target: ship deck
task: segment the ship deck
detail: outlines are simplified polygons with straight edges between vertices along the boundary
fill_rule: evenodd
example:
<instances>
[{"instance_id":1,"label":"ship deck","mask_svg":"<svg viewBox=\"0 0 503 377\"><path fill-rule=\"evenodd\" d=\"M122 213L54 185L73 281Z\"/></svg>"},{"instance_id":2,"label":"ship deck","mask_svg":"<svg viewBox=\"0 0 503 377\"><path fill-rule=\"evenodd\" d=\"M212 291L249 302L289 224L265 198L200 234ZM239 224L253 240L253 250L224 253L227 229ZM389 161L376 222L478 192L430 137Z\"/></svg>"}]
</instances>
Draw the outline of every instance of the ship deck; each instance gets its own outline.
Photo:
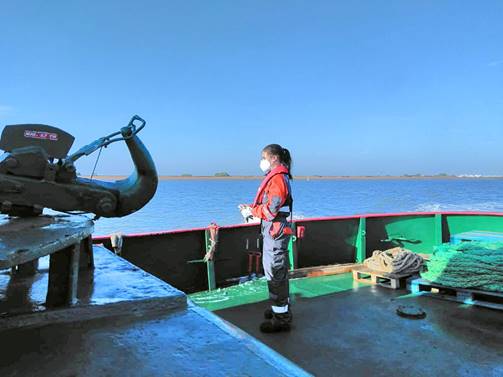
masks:
<instances>
[{"instance_id":1,"label":"ship deck","mask_svg":"<svg viewBox=\"0 0 503 377\"><path fill-rule=\"evenodd\" d=\"M321 376L443 376L447 375L464 376L502 376L503 370L503 316L501 311L460 304L427 297L408 295L405 290L392 290L377 286L360 286L323 295L296 295L293 307L294 325L290 333L262 334L258 329L266 305L265 301L222 309L215 312L219 316L239 327L309 372ZM397 305L419 305L427 314L426 319L406 319L395 314ZM352 279L349 274L337 278L339 287L343 279Z\"/></svg>"},{"instance_id":2,"label":"ship deck","mask_svg":"<svg viewBox=\"0 0 503 377\"><path fill-rule=\"evenodd\" d=\"M304 376L308 374L299 367L244 332L208 311L188 302L186 295L103 248L94 247L96 269L80 271L77 303L69 308L47 309L44 305L48 276L47 261L41 261L37 275L24 278L11 277L9 271L0 271L0 377L30 376L46 377L145 376L226 376L231 375Z\"/></svg>"},{"instance_id":3,"label":"ship deck","mask_svg":"<svg viewBox=\"0 0 503 377\"><path fill-rule=\"evenodd\" d=\"M145 316L138 318L103 318L84 322L62 323L32 328L10 329L0 333L0 346L1 352L0 373L2 377L26 376L49 377L87 376L132 377L155 376L274 376L308 376L302 370L244 333L220 320L214 315L194 306L165 315Z\"/></svg>"},{"instance_id":4,"label":"ship deck","mask_svg":"<svg viewBox=\"0 0 503 377\"><path fill-rule=\"evenodd\" d=\"M223 289L190 295L187 303L183 293L102 248L95 247L96 270L81 272L78 306L72 308L46 311L43 306L43 288L46 284L47 272L43 267L35 277L13 281L5 274L0 274L0 309L16 308L11 318L2 315L0 334L0 376L178 376L230 375L273 376L315 375L324 376L499 376L503 375L503 314L499 311L409 294L404 290L395 290L353 282L350 274L295 279L291 281L294 321L292 332L276 334L262 334L258 330L267 301L267 286L262 279ZM408 319L396 315L396 306L414 304L423 308L428 316L424 319ZM195 302L214 311L210 312L194 304Z\"/></svg>"}]
</instances>

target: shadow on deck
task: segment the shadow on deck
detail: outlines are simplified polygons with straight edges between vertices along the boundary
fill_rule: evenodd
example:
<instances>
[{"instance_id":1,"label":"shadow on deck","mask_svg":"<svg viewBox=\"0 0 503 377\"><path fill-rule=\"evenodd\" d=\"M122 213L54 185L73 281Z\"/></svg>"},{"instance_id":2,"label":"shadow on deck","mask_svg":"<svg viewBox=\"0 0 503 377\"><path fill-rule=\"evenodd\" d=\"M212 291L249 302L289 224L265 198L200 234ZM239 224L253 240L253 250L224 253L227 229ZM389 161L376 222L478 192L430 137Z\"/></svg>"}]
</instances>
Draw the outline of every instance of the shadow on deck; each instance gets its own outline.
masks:
<instances>
[{"instance_id":1,"label":"shadow on deck","mask_svg":"<svg viewBox=\"0 0 503 377\"><path fill-rule=\"evenodd\" d=\"M459 376L503 376L503 312L423 297L406 295L405 291L397 291L375 286L360 287L316 297L296 296L293 308L294 326L291 332L271 335L262 334L257 329L267 302L262 302L218 310L215 314L239 327L306 370L318 376ZM401 318L394 312L399 304L413 304L421 306L427 313L427 318L422 320Z\"/></svg>"}]
</instances>

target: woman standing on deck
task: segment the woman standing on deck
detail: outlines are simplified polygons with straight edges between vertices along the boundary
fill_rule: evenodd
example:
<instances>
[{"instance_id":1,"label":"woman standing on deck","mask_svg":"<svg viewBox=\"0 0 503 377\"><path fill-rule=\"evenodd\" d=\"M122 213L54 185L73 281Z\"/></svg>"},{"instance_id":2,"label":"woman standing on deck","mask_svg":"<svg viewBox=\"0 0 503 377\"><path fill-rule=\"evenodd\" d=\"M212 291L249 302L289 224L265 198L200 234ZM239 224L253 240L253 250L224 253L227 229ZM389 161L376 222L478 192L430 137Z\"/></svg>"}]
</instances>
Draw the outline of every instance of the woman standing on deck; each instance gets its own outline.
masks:
<instances>
[{"instance_id":1,"label":"woman standing on deck","mask_svg":"<svg viewBox=\"0 0 503 377\"><path fill-rule=\"evenodd\" d=\"M264 272L268 283L269 294L272 306L264 312L265 320L260 327L261 332L270 332L289 331L292 320L291 310L289 306L289 290L288 271L289 267L288 246L292 231L288 217L292 215L292 209L293 199L290 185L292 160L289 151L277 144L271 144L262 149L262 159L260 163L260 168L266 175L259 188L253 204L251 206L241 205L240 208L244 218L252 216L261 219L261 231L263 238L263 248L262 252Z\"/></svg>"}]
</instances>

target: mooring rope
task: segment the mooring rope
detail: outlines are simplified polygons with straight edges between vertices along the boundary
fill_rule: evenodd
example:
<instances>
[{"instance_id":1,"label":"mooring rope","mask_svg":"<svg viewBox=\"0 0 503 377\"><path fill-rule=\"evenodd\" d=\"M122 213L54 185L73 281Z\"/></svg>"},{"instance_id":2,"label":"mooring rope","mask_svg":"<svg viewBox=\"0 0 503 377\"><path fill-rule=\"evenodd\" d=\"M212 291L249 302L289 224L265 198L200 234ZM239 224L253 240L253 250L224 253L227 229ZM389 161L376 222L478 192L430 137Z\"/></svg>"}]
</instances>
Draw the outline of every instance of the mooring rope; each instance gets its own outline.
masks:
<instances>
[{"instance_id":1,"label":"mooring rope","mask_svg":"<svg viewBox=\"0 0 503 377\"><path fill-rule=\"evenodd\" d=\"M212 222L209 226L208 228L209 232L209 246L207 251L203 259L205 263L206 262L213 260L214 255L218 241L219 226L215 223Z\"/></svg>"},{"instance_id":2,"label":"mooring rope","mask_svg":"<svg viewBox=\"0 0 503 377\"><path fill-rule=\"evenodd\" d=\"M417 254L409 250L399 247L383 251L379 250L374 251L372 257L368 258L364 261L364 265L370 269L393 274L411 274L419 272L424 262L423 258Z\"/></svg>"}]
</instances>

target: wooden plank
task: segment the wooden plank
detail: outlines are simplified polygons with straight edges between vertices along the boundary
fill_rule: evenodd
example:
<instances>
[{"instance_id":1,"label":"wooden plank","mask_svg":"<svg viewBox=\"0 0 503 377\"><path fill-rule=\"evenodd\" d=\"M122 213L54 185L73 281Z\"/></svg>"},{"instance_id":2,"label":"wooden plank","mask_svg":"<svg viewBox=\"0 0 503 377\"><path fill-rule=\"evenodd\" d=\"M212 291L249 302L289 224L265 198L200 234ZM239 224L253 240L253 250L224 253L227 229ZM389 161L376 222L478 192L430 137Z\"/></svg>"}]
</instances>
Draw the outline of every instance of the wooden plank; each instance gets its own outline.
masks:
<instances>
[{"instance_id":1,"label":"wooden plank","mask_svg":"<svg viewBox=\"0 0 503 377\"><path fill-rule=\"evenodd\" d=\"M94 256L92 239L91 235L81 241L80 246L80 259L79 266L80 270L93 269L94 267Z\"/></svg>"},{"instance_id":2,"label":"wooden plank","mask_svg":"<svg viewBox=\"0 0 503 377\"><path fill-rule=\"evenodd\" d=\"M389 274L384 272L372 270L368 268L363 266L358 268L353 269L353 280L358 282L369 283L375 285L379 285L388 288L395 289L399 289L405 279L411 276L410 274Z\"/></svg>"},{"instance_id":3,"label":"wooden plank","mask_svg":"<svg viewBox=\"0 0 503 377\"><path fill-rule=\"evenodd\" d=\"M33 260L17 266L12 267L12 274L17 276L18 277L27 277L32 276L36 274L38 270L39 259L38 258Z\"/></svg>"},{"instance_id":4,"label":"wooden plank","mask_svg":"<svg viewBox=\"0 0 503 377\"><path fill-rule=\"evenodd\" d=\"M396 274L388 273L383 271L379 271L371 269L362 265L360 267L356 267L355 270L359 272L364 273L371 275L375 275L380 277L387 278L401 279L404 278L409 277L413 274Z\"/></svg>"},{"instance_id":5,"label":"wooden plank","mask_svg":"<svg viewBox=\"0 0 503 377\"><path fill-rule=\"evenodd\" d=\"M473 305L483 307L499 310L503 310L503 303L498 303L489 301L479 300L474 300L470 302L467 302L455 296L438 293L429 292L425 291L420 292L421 296L425 296L444 300L451 301L463 304Z\"/></svg>"},{"instance_id":6,"label":"wooden plank","mask_svg":"<svg viewBox=\"0 0 503 377\"><path fill-rule=\"evenodd\" d=\"M51 307L64 306L73 304L76 300L79 268L79 264L80 244L76 244L68 247L55 253L51 254L50 258L49 277L48 288L46 300L46 306Z\"/></svg>"},{"instance_id":7,"label":"wooden plank","mask_svg":"<svg viewBox=\"0 0 503 377\"><path fill-rule=\"evenodd\" d=\"M61 215L54 216L40 216L32 218L9 218L0 216L0 269L21 265L39 258L56 252L60 250L80 242L81 240L90 236L93 230L93 222L85 217L81 216Z\"/></svg>"},{"instance_id":8,"label":"wooden plank","mask_svg":"<svg viewBox=\"0 0 503 377\"><path fill-rule=\"evenodd\" d=\"M408 288L413 293L418 293L425 296L466 304L490 308L492 309L503 310L503 293L471 289L457 288L445 286L422 279L414 279L408 282Z\"/></svg>"},{"instance_id":9,"label":"wooden plank","mask_svg":"<svg viewBox=\"0 0 503 377\"><path fill-rule=\"evenodd\" d=\"M363 265L356 263L352 263L348 264L341 264L320 266L310 267L293 270L289 271L289 278L296 278L313 277L320 276L333 275L347 273L351 272L356 268Z\"/></svg>"},{"instance_id":10,"label":"wooden plank","mask_svg":"<svg viewBox=\"0 0 503 377\"><path fill-rule=\"evenodd\" d=\"M432 287L440 289L450 290L462 292L466 292L476 294L480 294L494 297L503 298L503 292L485 291L475 289L461 288L450 287L435 283L425 279L419 278L410 281L409 284L410 285L414 284L415 285L427 287Z\"/></svg>"},{"instance_id":11,"label":"wooden plank","mask_svg":"<svg viewBox=\"0 0 503 377\"><path fill-rule=\"evenodd\" d=\"M9 328L17 328L27 326L43 326L49 324L79 321L84 321L107 317L133 317L137 319L144 315L163 314L168 314L187 307L187 298L185 294L177 290L166 283L138 268L124 259L117 256L105 248L95 247L94 254L97 268L93 271L81 271L79 279L79 298L75 305L65 305L45 310L42 306L46 293L42 281L47 280L48 270L42 269L36 279L20 279L14 283L3 282L3 289L8 283L12 288L0 302L5 305L0 305L0 332ZM16 296L24 292L29 295L29 299L22 295ZM6 376L0 372L1 377Z\"/></svg>"},{"instance_id":12,"label":"wooden plank","mask_svg":"<svg viewBox=\"0 0 503 377\"><path fill-rule=\"evenodd\" d=\"M394 289L399 289L400 287L400 281L397 279L392 279L390 280L391 286L391 288Z\"/></svg>"},{"instance_id":13,"label":"wooden plank","mask_svg":"<svg viewBox=\"0 0 503 377\"><path fill-rule=\"evenodd\" d=\"M420 256L425 260L427 261L431 258L431 254L419 253L415 253Z\"/></svg>"}]
</instances>

